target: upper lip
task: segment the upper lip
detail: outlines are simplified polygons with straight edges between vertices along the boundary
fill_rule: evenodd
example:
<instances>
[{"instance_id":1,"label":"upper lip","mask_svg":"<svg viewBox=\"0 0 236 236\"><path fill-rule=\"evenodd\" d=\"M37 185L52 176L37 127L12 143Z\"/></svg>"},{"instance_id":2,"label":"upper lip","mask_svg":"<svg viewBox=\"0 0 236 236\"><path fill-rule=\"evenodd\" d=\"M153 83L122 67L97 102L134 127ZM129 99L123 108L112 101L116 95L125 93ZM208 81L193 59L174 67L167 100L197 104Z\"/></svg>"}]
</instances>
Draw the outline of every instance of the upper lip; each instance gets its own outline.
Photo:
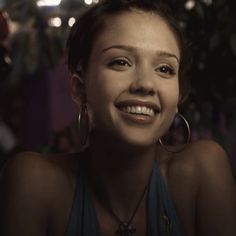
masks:
<instances>
[{"instance_id":1,"label":"upper lip","mask_svg":"<svg viewBox=\"0 0 236 236\"><path fill-rule=\"evenodd\" d=\"M129 100L126 100L118 102L116 105L117 108L120 108L128 106L143 106L153 109L155 113L157 113L161 111L160 105L159 107L156 103L148 101L144 101L132 99Z\"/></svg>"}]
</instances>

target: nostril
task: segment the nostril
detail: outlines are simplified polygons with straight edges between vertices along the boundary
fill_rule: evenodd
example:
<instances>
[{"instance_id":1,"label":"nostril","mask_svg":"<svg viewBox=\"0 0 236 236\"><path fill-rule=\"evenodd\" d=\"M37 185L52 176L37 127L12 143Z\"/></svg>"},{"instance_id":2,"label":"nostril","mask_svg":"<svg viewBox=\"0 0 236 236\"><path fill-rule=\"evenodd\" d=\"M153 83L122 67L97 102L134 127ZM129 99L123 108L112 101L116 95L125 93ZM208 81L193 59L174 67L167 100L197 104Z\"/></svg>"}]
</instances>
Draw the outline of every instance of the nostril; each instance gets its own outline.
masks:
<instances>
[{"instance_id":1,"label":"nostril","mask_svg":"<svg viewBox=\"0 0 236 236\"><path fill-rule=\"evenodd\" d=\"M133 93L145 95L154 95L155 93L155 83L151 73L147 72L147 69L140 69L137 72L138 68L133 78L132 82L130 85L130 92Z\"/></svg>"},{"instance_id":2,"label":"nostril","mask_svg":"<svg viewBox=\"0 0 236 236\"><path fill-rule=\"evenodd\" d=\"M151 96L155 94L155 92L153 88L154 87L137 86L139 87L131 87L130 90L131 93L145 95L151 95Z\"/></svg>"}]
</instances>

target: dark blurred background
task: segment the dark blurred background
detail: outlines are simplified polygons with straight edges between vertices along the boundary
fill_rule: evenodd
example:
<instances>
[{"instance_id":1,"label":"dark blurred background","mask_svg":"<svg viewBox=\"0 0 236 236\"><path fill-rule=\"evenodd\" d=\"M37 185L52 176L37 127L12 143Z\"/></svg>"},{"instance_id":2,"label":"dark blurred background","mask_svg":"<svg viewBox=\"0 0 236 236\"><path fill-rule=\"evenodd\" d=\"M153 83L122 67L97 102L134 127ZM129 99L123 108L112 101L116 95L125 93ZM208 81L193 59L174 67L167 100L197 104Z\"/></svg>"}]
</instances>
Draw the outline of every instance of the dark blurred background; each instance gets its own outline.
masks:
<instances>
[{"instance_id":1,"label":"dark blurred background","mask_svg":"<svg viewBox=\"0 0 236 236\"><path fill-rule=\"evenodd\" d=\"M1 163L18 151L63 152L71 152L76 151L78 142L76 127L77 108L72 100L70 91L69 74L66 67L65 48L66 39L70 28L83 11L99 1L97 0L0 0L0 134L0 159ZM180 109L190 123L192 132L192 140L203 138L209 138L213 139L222 145L228 153L235 177L236 174L236 81L236 0L166 0L178 15L180 25L187 36L189 46L193 52L190 79L192 89L188 99Z\"/></svg>"}]
</instances>

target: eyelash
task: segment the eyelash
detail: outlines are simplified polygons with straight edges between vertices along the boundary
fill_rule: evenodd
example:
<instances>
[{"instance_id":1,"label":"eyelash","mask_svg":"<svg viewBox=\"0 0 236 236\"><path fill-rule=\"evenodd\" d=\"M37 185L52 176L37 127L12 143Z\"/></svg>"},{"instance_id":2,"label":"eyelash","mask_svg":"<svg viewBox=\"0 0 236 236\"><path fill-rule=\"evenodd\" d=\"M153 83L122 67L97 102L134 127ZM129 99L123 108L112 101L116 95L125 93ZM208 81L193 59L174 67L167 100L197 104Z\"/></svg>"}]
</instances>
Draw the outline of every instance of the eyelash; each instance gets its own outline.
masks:
<instances>
[{"instance_id":1,"label":"eyelash","mask_svg":"<svg viewBox=\"0 0 236 236\"><path fill-rule=\"evenodd\" d=\"M115 66L121 67L125 67L129 66L130 67L132 65L127 59L123 58L117 58L119 59L115 59L108 63L109 68L110 67Z\"/></svg>"},{"instance_id":2,"label":"eyelash","mask_svg":"<svg viewBox=\"0 0 236 236\"><path fill-rule=\"evenodd\" d=\"M156 69L161 73L165 74L174 75L176 74L175 70L171 67L167 65L162 65ZM166 71L161 71L164 69Z\"/></svg>"},{"instance_id":3,"label":"eyelash","mask_svg":"<svg viewBox=\"0 0 236 236\"><path fill-rule=\"evenodd\" d=\"M120 70L125 69L124 67L129 67L133 65L125 58L118 58L116 59L115 59L109 62L108 65L110 67L115 67ZM170 66L166 65L162 65L160 66L156 69L156 70L162 74L171 76L176 74L175 70ZM164 72L163 70L164 68Z\"/></svg>"}]
</instances>

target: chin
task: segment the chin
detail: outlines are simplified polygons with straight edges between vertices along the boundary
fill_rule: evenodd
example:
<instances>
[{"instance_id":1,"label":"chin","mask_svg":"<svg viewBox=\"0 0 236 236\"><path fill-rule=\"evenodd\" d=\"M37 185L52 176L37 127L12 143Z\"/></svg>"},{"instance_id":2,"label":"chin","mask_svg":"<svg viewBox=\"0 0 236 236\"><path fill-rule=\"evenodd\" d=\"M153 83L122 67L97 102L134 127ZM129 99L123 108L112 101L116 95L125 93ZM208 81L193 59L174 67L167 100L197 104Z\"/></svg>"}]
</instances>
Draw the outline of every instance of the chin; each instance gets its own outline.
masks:
<instances>
[{"instance_id":1,"label":"chin","mask_svg":"<svg viewBox=\"0 0 236 236\"><path fill-rule=\"evenodd\" d=\"M147 137L147 135L127 135L120 137L120 139L122 146L126 146L126 148L128 148L135 149L133 148L140 149L144 149L149 148L156 144L156 141L157 139L153 137Z\"/></svg>"}]
</instances>

